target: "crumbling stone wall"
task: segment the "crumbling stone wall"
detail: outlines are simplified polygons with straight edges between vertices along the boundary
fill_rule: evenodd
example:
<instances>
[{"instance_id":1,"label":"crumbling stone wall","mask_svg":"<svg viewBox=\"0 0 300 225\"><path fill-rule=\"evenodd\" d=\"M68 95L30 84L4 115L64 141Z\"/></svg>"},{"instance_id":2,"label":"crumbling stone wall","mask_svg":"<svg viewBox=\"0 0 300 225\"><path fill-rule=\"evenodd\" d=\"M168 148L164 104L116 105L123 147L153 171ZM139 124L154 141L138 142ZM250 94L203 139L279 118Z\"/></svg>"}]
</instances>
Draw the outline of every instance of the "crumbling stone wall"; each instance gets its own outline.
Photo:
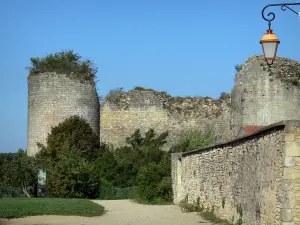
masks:
<instances>
[{"instance_id":1,"label":"crumbling stone wall","mask_svg":"<svg viewBox=\"0 0 300 225\"><path fill-rule=\"evenodd\" d=\"M244 64L240 66L236 76L232 94L228 94L219 99L214 99L206 97L199 98L193 97L173 97L165 93L147 89L134 90L122 93L119 97L119 101L111 101L109 98L105 98L101 108L101 140L109 142L117 146L125 144L125 138L133 133L135 129L141 129L143 132L153 127L158 132L169 130L170 134L169 140L167 148L173 144L182 131L189 129L213 130L219 141L229 140L237 137L238 132L240 128L248 125L265 126L284 120L295 120L300 118L300 112L299 108L300 102L300 63L287 58L277 57L273 64L270 68L264 60L262 54L248 58Z\"/></svg>"},{"instance_id":2,"label":"crumbling stone wall","mask_svg":"<svg viewBox=\"0 0 300 225\"><path fill-rule=\"evenodd\" d=\"M154 128L157 133L169 131L169 135L168 144L164 147L167 149L177 140L181 132L185 130L199 129L205 132L211 129L220 139L225 137L229 132L230 124L230 95L224 95L221 99L203 98L189 98L173 97L163 92L159 92L149 89L143 89L139 90L132 90L128 92L123 92L116 98L109 96L106 97L101 105L100 116L101 120L100 127L100 140L111 143L116 147L125 144L125 138L131 135L136 129L140 129L142 132L146 132L149 128Z\"/></svg>"},{"instance_id":3,"label":"crumbling stone wall","mask_svg":"<svg viewBox=\"0 0 300 225\"><path fill-rule=\"evenodd\" d=\"M198 204L208 210L214 209L214 213L224 219L235 222L241 219L243 223L241 224L254 225L258 224L265 225L294 225L299 224L300 216L300 185L300 172L299 168L300 158L300 121L285 121L266 127L261 131L252 135L214 146L185 153L172 155L172 183L174 198L174 202L178 203L182 200L186 199L189 204Z\"/></svg>"},{"instance_id":4,"label":"crumbling stone wall","mask_svg":"<svg viewBox=\"0 0 300 225\"><path fill-rule=\"evenodd\" d=\"M249 58L240 68L240 69L236 76L234 87L232 91L232 127L233 137L236 135L241 126L254 125L269 125L284 120L296 120L300 118L300 112L299 108L300 102L300 90L299 86L300 74L300 63L296 61L287 58L277 57L273 64L270 68L264 60L262 55L258 55Z\"/></svg>"},{"instance_id":5,"label":"crumbling stone wall","mask_svg":"<svg viewBox=\"0 0 300 225\"><path fill-rule=\"evenodd\" d=\"M28 76L28 136L27 149L28 155L35 155L38 151L37 144L35 143L40 142L46 145L46 139L51 130L51 126L55 126L71 116L77 115L87 120L87 121L95 131L99 133L99 99L93 82L87 81L80 81L75 79L71 79L64 74L48 73L41 73L39 74Z\"/></svg>"}]
</instances>

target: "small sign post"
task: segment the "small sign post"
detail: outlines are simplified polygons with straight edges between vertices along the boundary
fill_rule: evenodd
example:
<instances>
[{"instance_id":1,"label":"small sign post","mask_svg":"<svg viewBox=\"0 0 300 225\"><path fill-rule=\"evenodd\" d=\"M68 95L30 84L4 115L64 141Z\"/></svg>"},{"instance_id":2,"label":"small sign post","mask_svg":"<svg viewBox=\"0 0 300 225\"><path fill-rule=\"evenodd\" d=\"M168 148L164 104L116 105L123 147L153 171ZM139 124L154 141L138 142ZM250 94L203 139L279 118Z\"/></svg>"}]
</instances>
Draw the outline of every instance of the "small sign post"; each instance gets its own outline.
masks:
<instances>
[{"instance_id":1,"label":"small sign post","mask_svg":"<svg viewBox=\"0 0 300 225\"><path fill-rule=\"evenodd\" d=\"M38 197L47 197L46 184L46 172L41 169L39 170L38 179L38 188L37 193Z\"/></svg>"}]
</instances>

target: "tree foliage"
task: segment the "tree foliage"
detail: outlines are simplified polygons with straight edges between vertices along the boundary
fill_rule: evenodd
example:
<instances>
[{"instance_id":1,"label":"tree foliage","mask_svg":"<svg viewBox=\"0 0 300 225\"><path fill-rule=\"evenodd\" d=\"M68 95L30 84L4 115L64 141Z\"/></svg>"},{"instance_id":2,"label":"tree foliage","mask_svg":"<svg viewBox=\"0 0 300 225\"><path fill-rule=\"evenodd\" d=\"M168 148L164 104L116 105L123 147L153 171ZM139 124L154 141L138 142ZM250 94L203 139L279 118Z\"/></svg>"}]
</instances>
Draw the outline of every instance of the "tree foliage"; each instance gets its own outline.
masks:
<instances>
[{"instance_id":1,"label":"tree foliage","mask_svg":"<svg viewBox=\"0 0 300 225\"><path fill-rule=\"evenodd\" d=\"M149 129L143 136L138 128L130 137L126 138L126 142L128 146L124 146L117 149L114 154L118 163L116 174L116 185L122 187L135 186L136 188L135 198L141 201L146 202L166 201L170 201L171 197L171 183L165 181L170 181L170 160L169 153L165 152L161 149L166 142L168 132L164 132L158 135L155 133L154 129Z\"/></svg>"},{"instance_id":2,"label":"tree foliage","mask_svg":"<svg viewBox=\"0 0 300 225\"><path fill-rule=\"evenodd\" d=\"M92 129L88 123L82 118L78 116L71 116L64 121L60 123L56 126L51 128L51 132L48 136L46 141L47 147L40 143L38 145L40 152L37 156L37 158L41 158L38 156L43 156L43 162L53 163L52 164L59 160L63 155L65 151L74 151L78 152L82 156L90 158L94 156L95 152L100 148L100 142L98 136Z\"/></svg>"},{"instance_id":3,"label":"tree foliage","mask_svg":"<svg viewBox=\"0 0 300 225\"><path fill-rule=\"evenodd\" d=\"M40 144L38 144L40 151L36 156L36 158L39 163L40 167L45 169L47 177L46 184L49 195L53 197L84 198L94 198L98 196L100 185L100 179L97 173L95 162L93 161L99 151L100 146L98 136L86 121L78 116L72 116L51 129L51 133L47 136L47 146Z\"/></svg>"},{"instance_id":4,"label":"tree foliage","mask_svg":"<svg viewBox=\"0 0 300 225\"><path fill-rule=\"evenodd\" d=\"M8 189L16 191L21 189L24 194L28 197L32 197L30 195L33 191L33 187L37 180L37 171L38 173L37 167L35 161L33 157L29 157L25 151L20 148L17 153L11 154L2 154L0 158L0 186L2 186L2 192L5 186L8 191ZM31 192L28 190L31 189Z\"/></svg>"},{"instance_id":5,"label":"tree foliage","mask_svg":"<svg viewBox=\"0 0 300 225\"><path fill-rule=\"evenodd\" d=\"M71 50L58 52L54 54L50 54L42 58L34 57L30 59L31 63L31 67L27 67L30 71L30 75L34 75L45 72L54 72L68 75L71 79L72 78L83 80L93 80L96 78L97 68L94 67L92 61L88 60L81 60L82 57L77 53L74 53L73 50Z\"/></svg>"},{"instance_id":6,"label":"tree foliage","mask_svg":"<svg viewBox=\"0 0 300 225\"><path fill-rule=\"evenodd\" d=\"M95 198L99 195L100 185L98 175L96 172L94 164L90 162L79 154L76 150L72 151L63 151L62 156L57 164L50 169L52 170L47 170L47 177L46 181L47 189L49 196L53 197L76 198Z\"/></svg>"},{"instance_id":7,"label":"tree foliage","mask_svg":"<svg viewBox=\"0 0 300 225\"><path fill-rule=\"evenodd\" d=\"M182 133L177 143L171 147L170 152L184 152L197 149L206 147L215 144L215 137L211 131L204 133L199 130L195 129L197 130L190 130Z\"/></svg>"}]
</instances>

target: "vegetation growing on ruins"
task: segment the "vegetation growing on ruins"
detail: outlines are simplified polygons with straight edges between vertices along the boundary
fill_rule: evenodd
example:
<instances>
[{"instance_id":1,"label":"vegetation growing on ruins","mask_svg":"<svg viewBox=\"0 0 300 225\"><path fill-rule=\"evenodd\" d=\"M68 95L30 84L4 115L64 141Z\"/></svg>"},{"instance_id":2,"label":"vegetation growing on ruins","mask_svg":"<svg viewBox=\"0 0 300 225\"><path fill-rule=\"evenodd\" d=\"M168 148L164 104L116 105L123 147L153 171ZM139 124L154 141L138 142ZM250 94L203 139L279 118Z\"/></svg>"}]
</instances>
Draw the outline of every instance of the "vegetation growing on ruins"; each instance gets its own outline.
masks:
<instances>
[{"instance_id":1,"label":"vegetation growing on ruins","mask_svg":"<svg viewBox=\"0 0 300 225\"><path fill-rule=\"evenodd\" d=\"M135 94L136 91L145 91L149 92L149 96L153 95L153 101L158 100L161 104L162 108L165 109L172 114L183 114L188 115L195 114L204 117L216 116L217 118L221 113L221 105L224 101L229 107L231 95L228 93L223 92L219 99L214 99L209 97L205 97L193 96L195 97L188 96L184 97L176 96L172 96L164 91L156 91L152 89L148 88L139 87L135 87L134 89L127 92L122 88L118 88L111 90L105 98L104 102L110 103L116 107L116 108L125 110L129 108L129 105L131 101L131 97ZM205 106L211 106L209 107L203 107Z\"/></svg>"},{"instance_id":2,"label":"vegetation growing on ruins","mask_svg":"<svg viewBox=\"0 0 300 225\"><path fill-rule=\"evenodd\" d=\"M263 68L262 69L263 71L267 71L269 74L271 83L275 79L282 81L283 84L285 84L297 86L300 84L300 63L294 60L292 60L288 58L281 57L277 57L275 61L273 62L272 66L269 66L264 59L265 58L261 55L257 55L249 58L244 64L251 64L254 60L259 61L259 66ZM237 65L235 68L236 68L237 72L242 68Z\"/></svg>"},{"instance_id":3,"label":"vegetation growing on ruins","mask_svg":"<svg viewBox=\"0 0 300 225\"><path fill-rule=\"evenodd\" d=\"M81 81L92 81L96 78L97 68L93 64L91 60L81 60L82 57L77 53L74 53L73 50L71 50L58 52L54 54L50 54L46 56L41 58L35 57L30 58L31 64L28 68L30 72L29 75L30 76L45 72L54 72L62 74L66 74L69 77L73 79L77 79Z\"/></svg>"}]
</instances>

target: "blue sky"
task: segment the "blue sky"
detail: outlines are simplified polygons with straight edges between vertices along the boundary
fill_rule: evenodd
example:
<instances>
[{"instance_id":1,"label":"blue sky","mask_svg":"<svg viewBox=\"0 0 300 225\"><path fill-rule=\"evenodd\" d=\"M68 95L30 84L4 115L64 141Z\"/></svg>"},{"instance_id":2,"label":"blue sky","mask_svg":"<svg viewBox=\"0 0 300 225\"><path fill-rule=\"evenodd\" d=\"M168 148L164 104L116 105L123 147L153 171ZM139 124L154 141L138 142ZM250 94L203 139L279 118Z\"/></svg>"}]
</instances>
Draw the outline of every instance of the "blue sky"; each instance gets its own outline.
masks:
<instances>
[{"instance_id":1,"label":"blue sky","mask_svg":"<svg viewBox=\"0 0 300 225\"><path fill-rule=\"evenodd\" d=\"M17 0L0 0L0 69L1 73L0 92L1 115L0 120L0 152L15 152L19 148L26 149L27 141L27 78L28 72L25 67L30 65L29 57L40 57L63 50L72 49L84 57L90 59L99 67L97 75L99 81L97 84L98 92L102 97L110 90L117 87L122 87L126 90L141 86L167 92L173 95L188 96L205 96L218 97L221 92L230 92L233 86L234 72L234 65L243 63L250 56L261 53L261 47L259 41L267 28L267 23L261 18L261 10L266 4L281 3L281 1L252 0L247 1L235 0L222 1L178 0L94 0L63 0L40 1L34 0L21 1ZM277 15L272 27L281 42L278 52L280 56L288 57L300 61L299 53L300 21L294 13L281 11L280 8L271 8ZM294 8L300 11L300 7Z\"/></svg>"}]
</instances>

